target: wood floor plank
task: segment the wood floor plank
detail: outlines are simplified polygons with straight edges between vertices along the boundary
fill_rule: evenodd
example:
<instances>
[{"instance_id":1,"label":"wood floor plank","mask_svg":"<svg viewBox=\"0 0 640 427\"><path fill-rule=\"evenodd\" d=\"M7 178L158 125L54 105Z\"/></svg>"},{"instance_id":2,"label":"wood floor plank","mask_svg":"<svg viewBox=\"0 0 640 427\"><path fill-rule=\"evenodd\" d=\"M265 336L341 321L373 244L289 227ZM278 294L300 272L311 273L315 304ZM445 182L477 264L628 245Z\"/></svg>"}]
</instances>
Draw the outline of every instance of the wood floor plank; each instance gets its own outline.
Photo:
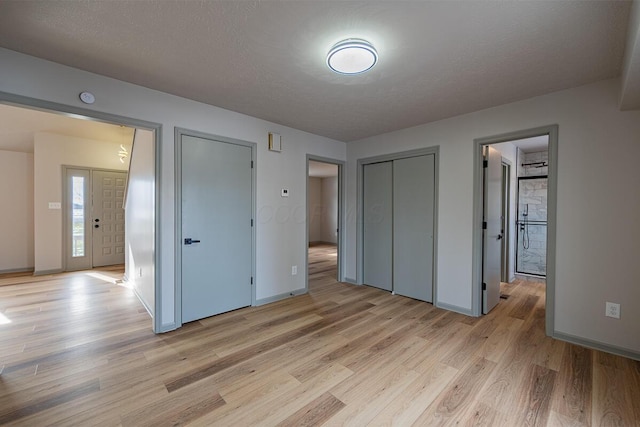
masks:
<instances>
[{"instance_id":1,"label":"wood floor plank","mask_svg":"<svg viewBox=\"0 0 640 427\"><path fill-rule=\"evenodd\" d=\"M209 413L224 405L226 403L218 393L198 397L185 394L182 399L177 395L173 395L157 401L153 404L125 415L122 419L122 426L143 426L156 427L184 425L197 419L204 415Z\"/></svg>"},{"instance_id":2,"label":"wood floor plank","mask_svg":"<svg viewBox=\"0 0 640 427\"><path fill-rule=\"evenodd\" d=\"M635 418L634 406L638 405L637 400L631 402L629 399L633 393L629 393L627 388L630 384L628 375L624 370L594 362L593 389L592 425L597 426L603 425L608 426L627 426L636 424L639 420Z\"/></svg>"},{"instance_id":3,"label":"wood floor plank","mask_svg":"<svg viewBox=\"0 0 640 427\"><path fill-rule=\"evenodd\" d=\"M549 414L551 406L551 400L556 379L556 372L552 370L536 365L530 365L528 374L525 382L526 386L520 390L518 409L511 418L516 419L515 425L538 426L546 426L549 418Z\"/></svg>"},{"instance_id":4,"label":"wood floor plank","mask_svg":"<svg viewBox=\"0 0 640 427\"><path fill-rule=\"evenodd\" d=\"M591 350L571 344L567 344L563 356L561 365L558 376L557 386L552 405L552 409L558 414L573 420L578 424L589 425L591 416L593 363Z\"/></svg>"},{"instance_id":5,"label":"wood floor plank","mask_svg":"<svg viewBox=\"0 0 640 427\"><path fill-rule=\"evenodd\" d=\"M324 393L323 395L311 402L288 417L277 425L279 427L295 427L316 426L322 424L344 408L345 404L329 393Z\"/></svg>"},{"instance_id":6,"label":"wood floor plank","mask_svg":"<svg viewBox=\"0 0 640 427\"><path fill-rule=\"evenodd\" d=\"M544 284L518 281L500 286L506 296L488 315L472 318L372 287L336 283L336 245L315 245L309 252L309 293L258 307L249 307L190 323L175 331L154 336L150 318L131 290L118 283L124 271L120 268L42 276L0 277L0 312L11 321L0 326L0 424L15 426L66 425L98 426L137 425L241 426L246 425L400 425L512 426L527 425L570 426L613 425L636 426L640 415L640 362L565 343L545 336Z\"/></svg>"},{"instance_id":7,"label":"wood floor plank","mask_svg":"<svg viewBox=\"0 0 640 427\"><path fill-rule=\"evenodd\" d=\"M3 405L0 417L0 426L34 414L45 411L54 407L78 398L90 393L97 392L100 388L99 380L91 380L76 387L56 392L55 394L50 396L25 405L15 403L11 406L7 405Z\"/></svg>"},{"instance_id":8,"label":"wood floor plank","mask_svg":"<svg viewBox=\"0 0 640 427\"><path fill-rule=\"evenodd\" d=\"M440 424L462 422L464 413L477 404L475 398L495 368L496 364L486 359L481 358L477 358L455 377L448 385L439 396L420 416L414 424L421 425Z\"/></svg>"},{"instance_id":9,"label":"wood floor plank","mask_svg":"<svg viewBox=\"0 0 640 427\"><path fill-rule=\"evenodd\" d=\"M458 370L442 363L435 362L433 368L426 373L422 374L417 374L410 384L407 385L403 392L392 399L384 406L377 417L368 424L373 425L388 425L405 426L412 425L424 411L442 392L458 373Z\"/></svg>"}]
</instances>

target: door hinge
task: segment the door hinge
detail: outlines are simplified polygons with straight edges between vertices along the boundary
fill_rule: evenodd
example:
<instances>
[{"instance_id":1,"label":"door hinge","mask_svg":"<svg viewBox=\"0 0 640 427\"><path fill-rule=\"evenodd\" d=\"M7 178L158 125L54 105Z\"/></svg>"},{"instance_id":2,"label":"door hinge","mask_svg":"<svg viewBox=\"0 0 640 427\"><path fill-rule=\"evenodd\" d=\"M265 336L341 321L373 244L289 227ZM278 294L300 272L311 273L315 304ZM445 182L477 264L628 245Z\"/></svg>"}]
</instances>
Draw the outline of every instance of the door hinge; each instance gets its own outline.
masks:
<instances>
[{"instance_id":1,"label":"door hinge","mask_svg":"<svg viewBox=\"0 0 640 427\"><path fill-rule=\"evenodd\" d=\"M486 283L483 282L482 285L482 289L483 291L487 290L487 286Z\"/></svg>"},{"instance_id":2,"label":"door hinge","mask_svg":"<svg viewBox=\"0 0 640 427\"><path fill-rule=\"evenodd\" d=\"M253 277L251 277L250 280L251 285L253 285Z\"/></svg>"},{"instance_id":3,"label":"door hinge","mask_svg":"<svg viewBox=\"0 0 640 427\"><path fill-rule=\"evenodd\" d=\"M482 229L485 230L487 229L487 222L485 221L483 221L482 225Z\"/></svg>"},{"instance_id":4,"label":"door hinge","mask_svg":"<svg viewBox=\"0 0 640 427\"><path fill-rule=\"evenodd\" d=\"M252 219L251 219L251 226L252 228L254 224L254 220Z\"/></svg>"},{"instance_id":5,"label":"door hinge","mask_svg":"<svg viewBox=\"0 0 640 427\"><path fill-rule=\"evenodd\" d=\"M254 166L254 162L252 159L251 163L251 167L253 170Z\"/></svg>"},{"instance_id":6,"label":"door hinge","mask_svg":"<svg viewBox=\"0 0 640 427\"><path fill-rule=\"evenodd\" d=\"M488 160L483 160L483 168L487 168L488 166Z\"/></svg>"}]
</instances>

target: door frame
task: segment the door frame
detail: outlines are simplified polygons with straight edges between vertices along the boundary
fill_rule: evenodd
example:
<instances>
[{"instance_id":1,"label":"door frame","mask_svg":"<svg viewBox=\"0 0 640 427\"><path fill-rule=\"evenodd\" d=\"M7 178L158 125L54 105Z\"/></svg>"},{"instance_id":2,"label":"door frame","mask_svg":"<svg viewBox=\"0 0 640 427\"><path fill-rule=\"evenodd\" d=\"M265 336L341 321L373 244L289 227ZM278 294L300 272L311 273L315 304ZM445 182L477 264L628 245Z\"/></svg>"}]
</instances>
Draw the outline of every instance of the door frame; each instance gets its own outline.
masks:
<instances>
[{"instance_id":1,"label":"door frame","mask_svg":"<svg viewBox=\"0 0 640 427\"><path fill-rule=\"evenodd\" d=\"M84 170L89 172L88 188L91 196L90 203L93 198L93 192L94 172L98 171L103 172L126 173L128 182L128 170L121 170L68 165L62 165L62 199L61 197L62 206L63 226L62 230L63 234L62 245L62 267L63 271L78 271L76 270L67 270L67 251L69 250L68 243L69 224L67 215L69 214L68 203L68 188L66 188L68 184L66 180L68 170ZM93 234L92 232L91 243L91 250L90 252L91 264L88 268L93 268ZM88 210L88 217L93 217L93 211L91 205ZM92 225L93 221L89 218L88 222Z\"/></svg>"},{"instance_id":2,"label":"door frame","mask_svg":"<svg viewBox=\"0 0 640 427\"><path fill-rule=\"evenodd\" d=\"M557 173L558 141L559 125L548 125L539 127L474 139L473 147L474 151L473 164L474 181L473 202L473 233L472 240L473 244L472 267L472 316L480 316L482 311L482 210L483 204L482 159L482 148L486 145L545 135L549 136L548 145L549 158L548 163L548 188L547 251L546 255L547 263L546 297L545 308L545 331L548 336L552 336L554 331L555 284L556 270L556 221L557 199Z\"/></svg>"},{"instance_id":3,"label":"door frame","mask_svg":"<svg viewBox=\"0 0 640 427\"><path fill-rule=\"evenodd\" d=\"M432 293L434 306L439 307L437 285L438 236L439 190L439 145L425 148L392 153L388 154L365 158L357 159L357 211L356 220L357 224L356 231L357 235L356 246L356 279L353 283L363 286L364 270L364 171L364 166L369 164L397 160L405 158L434 154L434 198L433 251L433 275L432 282L433 286Z\"/></svg>"},{"instance_id":4,"label":"door frame","mask_svg":"<svg viewBox=\"0 0 640 427\"><path fill-rule=\"evenodd\" d=\"M345 281L343 265L344 250L345 244L345 214L344 210L346 205L345 200L346 190L344 177L344 173L346 162L341 160L308 154L306 156L306 172L305 195L306 204L305 207L305 249L305 283L304 292L307 293L309 289L308 281L309 277L309 261L308 263L309 244L309 162L312 161L336 165L338 169L337 181L338 191L337 200L338 198L338 217L337 221L338 227L337 252L337 275L336 280L340 282Z\"/></svg>"},{"instance_id":5,"label":"door frame","mask_svg":"<svg viewBox=\"0 0 640 427\"><path fill-rule=\"evenodd\" d=\"M503 232L503 240L501 258L501 280L508 283L510 279L509 274L510 264L511 242L510 222L511 220L511 170L512 166L510 161L504 157L502 157L502 169L503 173L502 180L502 201L503 205L502 208L503 222L505 226ZM505 179L505 170L507 174Z\"/></svg>"},{"instance_id":6,"label":"door frame","mask_svg":"<svg viewBox=\"0 0 640 427\"><path fill-rule=\"evenodd\" d=\"M183 325L182 316L182 218L182 136L188 136L247 147L251 149L252 168L251 215L253 220L251 244L251 273L252 279L251 306L256 306L256 236L257 178L257 163L256 159L257 143L211 134L183 128L175 127L174 138L175 195L174 199L175 221L175 278L175 309L174 316L176 329Z\"/></svg>"},{"instance_id":7,"label":"door frame","mask_svg":"<svg viewBox=\"0 0 640 427\"><path fill-rule=\"evenodd\" d=\"M155 232L153 263L152 269L154 276L154 303L152 319L152 329L154 333L159 333L174 329L170 326L164 328L159 314L162 306L162 280L158 273L161 262L161 227L159 219L161 215L161 202L162 190L161 186L162 166L162 157L161 153L162 141L162 124L100 111L48 101L0 91L0 103L18 107L39 110L56 114L61 114L83 119L108 123L152 131L154 135L154 195L155 201L154 234Z\"/></svg>"}]
</instances>

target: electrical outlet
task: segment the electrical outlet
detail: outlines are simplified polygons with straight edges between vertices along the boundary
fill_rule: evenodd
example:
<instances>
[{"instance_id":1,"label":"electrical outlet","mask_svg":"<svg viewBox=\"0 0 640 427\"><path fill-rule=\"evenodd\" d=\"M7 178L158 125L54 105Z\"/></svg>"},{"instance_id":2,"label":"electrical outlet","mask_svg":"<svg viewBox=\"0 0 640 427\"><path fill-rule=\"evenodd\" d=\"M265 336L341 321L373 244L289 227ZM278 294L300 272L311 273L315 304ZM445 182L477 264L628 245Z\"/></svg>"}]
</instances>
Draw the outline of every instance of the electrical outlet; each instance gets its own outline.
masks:
<instances>
[{"instance_id":1,"label":"electrical outlet","mask_svg":"<svg viewBox=\"0 0 640 427\"><path fill-rule=\"evenodd\" d=\"M291 274L293 275L297 275L297 266L292 266L291 269Z\"/></svg>"},{"instance_id":2,"label":"electrical outlet","mask_svg":"<svg viewBox=\"0 0 640 427\"><path fill-rule=\"evenodd\" d=\"M606 302L606 306L605 315L612 318L620 319L620 304L616 303L608 302Z\"/></svg>"}]
</instances>

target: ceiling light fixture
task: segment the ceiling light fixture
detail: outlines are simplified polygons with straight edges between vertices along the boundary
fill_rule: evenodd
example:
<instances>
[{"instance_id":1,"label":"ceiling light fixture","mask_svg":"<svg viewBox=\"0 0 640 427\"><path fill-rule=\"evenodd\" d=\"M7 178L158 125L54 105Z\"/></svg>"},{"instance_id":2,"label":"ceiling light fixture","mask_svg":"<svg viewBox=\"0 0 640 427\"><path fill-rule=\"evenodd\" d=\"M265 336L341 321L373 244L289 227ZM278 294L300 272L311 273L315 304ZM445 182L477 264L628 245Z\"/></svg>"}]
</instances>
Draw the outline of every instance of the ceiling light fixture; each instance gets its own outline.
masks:
<instances>
[{"instance_id":1,"label":"ceiling light fixture","mask_svg":"<svg viewBox=\"0 0 640 427\"><path fill-rule=\"evenodd\" d=\"M334 45L330 50L327 56L327 64L331 70L337 73L350 75L363 73L371 69L377 63L378 55L376 50L370 42L360 39L346 39Z\"/></svg>"}]
</instances>

